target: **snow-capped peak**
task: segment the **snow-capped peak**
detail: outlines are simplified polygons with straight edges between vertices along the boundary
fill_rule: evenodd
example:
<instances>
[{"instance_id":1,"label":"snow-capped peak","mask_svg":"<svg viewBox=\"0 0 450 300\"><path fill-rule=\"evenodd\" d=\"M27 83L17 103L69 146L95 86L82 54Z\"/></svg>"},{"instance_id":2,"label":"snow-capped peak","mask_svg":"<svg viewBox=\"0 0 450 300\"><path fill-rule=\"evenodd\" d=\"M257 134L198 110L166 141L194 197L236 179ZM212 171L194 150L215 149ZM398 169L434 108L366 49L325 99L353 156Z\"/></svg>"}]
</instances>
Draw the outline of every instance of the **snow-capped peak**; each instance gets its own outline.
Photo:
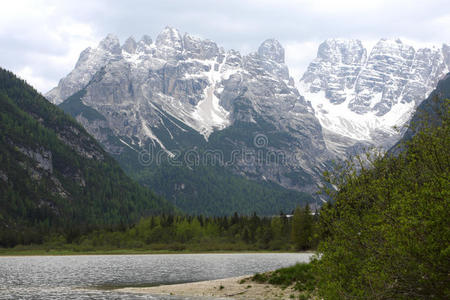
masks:
<instances>
[{"instance_id":1,"label":"snow-capped peak","mask_svg":"<svg viewBox=\"0 0 450 300\"><path fill-rule=\"evenodd\" d=\"M125 42L122 47L123 50L131 54L134 54L136 50L137 46L137 44L134 38L131 35Z\"/></svg>"},{"instance_id":2,"label":"snow-capped peak","mask_svg":"<svg viewBox=\"0 0 450 300\"><path fill-rule=\"evenodd\" d=\"M273 60L279 63L284 63L285 61L285 53L284 49L280 43L277 40L273 39L267 39L262 43L258 49L258 55L263 58Z\"/></svg>"},{"instance_id":3,"label":"snow-capped peak","mask_svg":"<svg viewBox=\"0 0 450 300\"><path fill-rule=\"evenodd\" d=\"M157 36L155 44L158 50L159 56L164 59L173 59L177 57L183 50L183 41L180 32L176 29L168 26Z\"/></svg>"},{"instance_id":4,"label":"snow-capped peak","mask_svg":"<svg viewBox=\"0 0 450 300\"><path fill-rule=\"evenodd\" d=\"M152 42L152 38L148 35L143 35L140 41L141 42L147 45L151 45L153 41Z\"/></svg>"},{"instance_id":5,"label":"snow-capped peak","mask_svg":"<svg viewBox=\"0 0 450 300\"><path fill-rule=\"evenodd\" d=\"M395 141L394 137L399 133L394 127L401 128L409 119L415 108L436 85L438 81L448 70L450 60L448 59L450 51L446 50L445 45L441 48L425 48L417 49L404 43L399 39L382 39L377 42L368 56L366 50L360 40L350 40L332 39L324 42L319 46L317 57L310 65L300 81L299 90L311 103L315 110L316 115L325 129L335 134L358 141L368 141L378 145Z\"/></svg>"},{"instance_id":6,"label":"snow-capped peak","mask_svg":"<svg viewBox=\"0 0 450 300\"><path fill-rule=\"evenodd\" d=\"M108 34L99 44L99 48L103 49L105 51L115 54L120 54L121 49L120 47L120 43L118 37L112 34Z\"/></svg>"}]
</instances>

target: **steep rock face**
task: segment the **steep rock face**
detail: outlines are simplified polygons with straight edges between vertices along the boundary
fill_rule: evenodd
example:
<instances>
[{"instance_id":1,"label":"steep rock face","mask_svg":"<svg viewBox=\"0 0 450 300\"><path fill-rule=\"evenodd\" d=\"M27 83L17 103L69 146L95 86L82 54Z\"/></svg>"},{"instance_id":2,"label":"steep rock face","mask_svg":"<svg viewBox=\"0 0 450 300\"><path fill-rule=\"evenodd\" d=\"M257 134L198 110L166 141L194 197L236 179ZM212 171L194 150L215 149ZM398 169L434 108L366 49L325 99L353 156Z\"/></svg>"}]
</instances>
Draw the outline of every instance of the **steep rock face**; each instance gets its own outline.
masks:
<instances>
[{"instance_id":1,"label":"steep rock face","mask_svg":"<svg viewBox=\"0 0 450 300\"><path fill-rule=\"evenodd\" d=\"M65 78L61 79L57 87L53 89L46 94L46 98L55 104L58 104L76 92L82 89L101 68L110 61L118 58L120 54L120 45L118 39L112 35L108 35L105 39L101 41L96 49L88 48L81 53L74 70L70 73Z\"/></svg>"},{"instance_id":2,"label":"steep rock face","mask_svg":"<svg viewBox=\"0 0 450 300\"><path fill-rule=\"evenodd\" d=\"M122 47L122 51L123 50L131 54L134 54L136 52L137 44L134 38L133 37L129 37L125 42Z\"/></svg>"},{"instance_id":3,"label":"steep rock face","mask_svg":"<svg viewBox=\"0 0 450 300\"><path fill-rule=\"evenodd\" d=\"M149 145L162 150L171 157L177 150L184 151L190 147L213 148L224 152L227 157L233 149L242 154L232 166L236 173L264 180L270 180L287 187L309 191L313 190L326 163L331 157L327 151L320 126L311 106L298 92L284 62L284 50L278 41L270 39L263 42L256 53L243 56L238 52L233 50L226 52L211 40L203 40L167 27L158 36L154 44L149 37L142 38L136 45L129 38L125 43L120 54L116 54L115 38L109 36L95 49L84 50L75 69L46 95L50 101L59 103L66 99L62 107L74 102L78 103L77 112L71 114L112 153L118 155L128 151L138 152ZM261 146L253 144L253 138L258 134L263 134L268 141L263 141L264 151L278 151L288 159L264 167L244 159L242 153L246 149L255 153ZM67 97L82 90L75 100ZM246 133L236 138L234 130ZM88 107L98 113L88 113ZM78 74L84 74L83 82Z\"/></svg>"},{"instance_id":4,"label":"steep rock face","mask_svg":"<svg viewBox=\"0 0 450 300\"><path fill-rule=\"evenodd\" d=\"M259 49L258 53L253 53L243 57L240 62L236 53L230 53L230 60L226 58L226 63L231 60L235 66L226 65L228 71L237 70L229 78L222 81L218 89L218 96L222 105L231 112L232 127L238 128L242 126L253 128L250 134L255 137L260 133L265 135L264 147L275 153L283 153L286 157L286 161L277 165L266 164L263 168L259 164L243 163L237 166L238 171L244 170L247 175L251 174L256 177L267 179L281 184L287 187L302 188L311 192L313 184L319 181L320 170L323 170L323 164L330 158L324 144L321 127L313 112L312 108L298 92L290 75L287 66L281 63L284 59L284 51L279 50L279 43L269 39L263 43ZM258 152L258 145L251 145L254 151ZM278 47L267 47L269 43ZM299 181L291 180L297 176ZM311 175L314 179L306 179Z\"/></svg>"},{"instance_id":5,"label":"steep rock face","mask_svg":"<svg viewBox=\"0 0 450 300\"><path fill-rule=\"evenodd\" d=\"M342 154L346 152L347 146L359 143L366 143L390 147L400 136L399 132L392 127L401 127L408 121L418 104L436 85L438 81L449 68L448 52L449 47L445 45L441 48L424 48L415 50L412 46L407 45L399 40L393 40L381 39L373 48L367 57L367 51L359 40L327 40L319 46L317 57L310 65L300 81L300 91L312 104L321 124L335 139L326 138L327 144L330 149ZM344 142L339 142L339 135Z\"/></svg>"},{"instance_id":6,"label":"steep rock face","mask_svg":"<svg viewBox=\"0 0 450 300\"><path fill-rule=\"evenodd\" d=\"M325 91L326 97L333 103L339 104L345 101L346 97L345 90L353 88L355 84L356 79L360 72L367 58L367 53L361 42L357 40L352 40L348 41L342 40L330 40L321 44L318 50L317 57L309 66L307 72L303 75L302 82L309 85L309 91L315 93Z\"/></svg>"}]
</instances>

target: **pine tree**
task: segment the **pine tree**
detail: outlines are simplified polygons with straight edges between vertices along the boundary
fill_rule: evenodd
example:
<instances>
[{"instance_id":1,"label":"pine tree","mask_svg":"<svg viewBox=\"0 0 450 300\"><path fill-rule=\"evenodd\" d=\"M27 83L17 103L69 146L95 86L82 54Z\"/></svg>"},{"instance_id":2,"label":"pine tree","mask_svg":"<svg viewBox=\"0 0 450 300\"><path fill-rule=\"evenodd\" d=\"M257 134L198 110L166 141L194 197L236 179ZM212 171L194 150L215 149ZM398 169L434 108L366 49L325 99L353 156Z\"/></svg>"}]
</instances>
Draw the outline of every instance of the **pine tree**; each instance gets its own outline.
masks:
<instances>
[{"instance_id":1,"label":"pine tree","mask_svg":"<svg viewBox=\"0 0 450 300\"><path fill-rule=\"evenodd\" d=\"M313 218L308 204L303 208L297 207L294 213L292 224L292 231L291 236L294 246L296 250L306 250L311 248L311 242L313 235Z\"/></svg>"}]
</instances>

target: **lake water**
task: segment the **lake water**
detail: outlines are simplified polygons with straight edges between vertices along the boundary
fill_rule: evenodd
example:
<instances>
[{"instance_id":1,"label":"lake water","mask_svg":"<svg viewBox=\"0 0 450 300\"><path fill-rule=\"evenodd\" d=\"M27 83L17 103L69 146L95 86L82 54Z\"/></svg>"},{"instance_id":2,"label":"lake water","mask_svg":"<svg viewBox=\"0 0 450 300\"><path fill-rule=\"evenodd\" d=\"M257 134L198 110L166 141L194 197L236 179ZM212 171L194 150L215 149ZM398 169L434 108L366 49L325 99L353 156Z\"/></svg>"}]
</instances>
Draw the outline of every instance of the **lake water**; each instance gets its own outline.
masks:
<instances>
[{"instance_id":1,"label":"lake water","mask_svg":"<svg viewBox=\"0 0 450 300\"><path fill-rule=\"evenodd\" d=\"M188 282L217 279L263 272L295 264L297 262L308 262L311 254L299 253L258 253L256 254L179 254L157 255L100 255L78 256L39 256L17 257L0 257L0 299L165 299L169 300L182 299L206 299L201 298L128 294L115 291L114 288L121 287L147 286Z\"/></svg>"}]
</instances>

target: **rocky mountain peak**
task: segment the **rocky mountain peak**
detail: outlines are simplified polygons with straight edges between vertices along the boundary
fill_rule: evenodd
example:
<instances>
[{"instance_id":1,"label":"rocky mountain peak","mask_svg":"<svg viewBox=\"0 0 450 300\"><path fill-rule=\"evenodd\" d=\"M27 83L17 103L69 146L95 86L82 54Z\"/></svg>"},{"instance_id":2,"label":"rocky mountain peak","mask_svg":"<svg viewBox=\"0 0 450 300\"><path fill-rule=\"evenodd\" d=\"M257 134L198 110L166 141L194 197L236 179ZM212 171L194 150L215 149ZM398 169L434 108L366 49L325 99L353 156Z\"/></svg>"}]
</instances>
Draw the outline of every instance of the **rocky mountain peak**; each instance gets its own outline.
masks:
<instances>
[{"instance_id":1,"label":"rocky mountain peak","mask_svg":"<svg viewBox=\"0 0 450 300\"><path fill-rule=\"evenodd\" d=\"M99 44L99 48L100 48L104 50L113 54L120 54L121 50L120 43L118 37L112 34L108 34Z\"/></svg>"},{"instance_id":2,"label":"rocky mountain peak","mask_svg":"<svg viewBox=\"0 0 450 300\"><path fill-rule=\"evenodd\" d=\"M122 47L123 50L131 54L135 53L137 46L137 44L134 38L131 35L125 42Z\"/></svg>"},{"instance_id":3,"label":"rocky mountain peak","mask_svg":"<svg viewBox=\"0 0 450 300\"><path fill-rule=\"evenodd\" d=\"M416 49L398 39L383 39L379 40L368 55L361 42L357 40L327 40L319 46L317 57L311 63L300 81L300 91L312 104L323 128L334 136L332 141L328 139L329 148L334 148L344 140L349 138L355 141L362 141L390 147L397 138L399 133L394 127L402 127L420 102L436 85L438 81L446 72L450 66L445 47L439 48L426 48Z\"/></svg>"},{"instance_id":4,"label":"rocky mountain peak","mask_svg":"<svg viewBox=\"0 0 450 300\"><path fill-rule=\"evenodd\" d=\"M183 49L183 41L182 37L180 33L177 29L167 26L157 37L155 43L158 50L158 56L163 59L176 59L182 53Z\"/></svg>"},{"instance_id":5,"label":"rocky mountain peak","mask_svg":"<svg viewBox=\"0 0 450 300\"><path fill-rule=\"evenodd\" d=\"M367 53L360 40L352 39L353 40L333 39L329 39L320 44L318 51L317 57L334 63L355 64L360 64L365 61Z\"/></svg>"},{"instance_id":6,"label":"rocky mountain peak","mask_svg":"<svg viewBox=\"0 0 450 300\"><path fill-rule=\"evenodd\" d=\"M445 63L450 66L450 46L444 43L442 46L442 50L444 58Z\"/></svg>"},{"instance_id":7,"label":"rocky mountain peak","mask_svg":"<svg viewBox=\"0 0 450 300\"><path fill-rule=\"evenodd\" d=\"M301 80L302 84L307 86L307 92L317 93L321 91L325 91L326 98L332 103L339 104L344 102L347 96L344 90L353 88L358 75L367 58L367 53L360 40L356 40L329 39L320 44L318 48L317 57L308 67Z\"/></svg>"},{"instance_id":8,"label":"rocky mountain peak","mask_svg":"<svg viewBox=\"0 0 450 300\"><path fill-rule=\"evenodd\" d=\"M86 62L89 58L93 50L91 47L89 47L87 48L81 52L78 60L76 64L75 68L77 68L81 66L86 63Z\"/></svg>"},{"instance_id":9,"label":"rocky mountain peak","mask_svg":"<svg viewBox=\"0 0 450 300\"><path fill-rule=\"evenodd\" d=\"M142 42L147 45L151 45L153 41L152 42L152 38L148 35L143 35L140 41L141 42Z\"/></svg>"},{"instance_id":10,"label":"rocky mountain peak","mask_svg":"<svg viewBox=\"0 0 450 300\"><path fill-rule=\"evenodd\" d=\"M284 63L285 61L285 53L284 49L280 43L277 40L273 39L267 39L262 43L258 49L258 55L262 58L269 59L275 61L279 63Z\"/></svg>"},{"instance_id":11,"label":"rocky mountain peak","mask_svg":"<svg viewBox=\"0 0 450 300\"><path fill-rule=\"evenodd\" d=\"M370 56L376 59L378 55L379 56L386 55L395 58L397 55L407 60L412 60L414 56L415 50L412 46L405 44L399 39L393 40L384 38L379 40L372 50Z\"/></svg>"},{"instance_id":12,"label":"rocky mountain peak","mask_svg":"<svg viewBox=\"0 0 450 300\"><path fill-rule=\"evenodd\" d=\"M181 44L182 38L181 34L178 29L168 26L166 26L161 33L159 33L156 39L156 44L159 45L166 45L171 43L169 42L180 42Z\"/></svg>"},{"instance_id":13,"label":"rocky mountain peak","mask_svg":"<svg viewBox=\"0 0 450 300\"><path fill-rule=\"evenodd\" d=\"M207 39L203 40L198 37L193 36L187 33L183 36L183 42L184 50L187 56L192 58L205 59L211 59L218 56L221 51L215 42Z\"/></svg>"},{"instance_id":14,"label":"rocky mountain peak","mask_svg":"<svg viewBox=\"0 0 450 300\"><path fill-rule=\"evenodd\" d=\"M129 151L139 151L150 144L171 156L171 150L209 144L217 148L217 142L229 149L228 144L237 149L244 147L259 147L252 143L248 144L256 134L270 130L270 150L279 151L290 157L285 166L281 161L274 166L263 170L251 163L240 160L233 168L237 173L276 182L284 186L299 189L312 189L319 177L316 165L323 165L329 156L324 143L320 125L311 107L298 92L289 76L288 68L284 63L285 51L278 41L271 39L264 41L256 53L244 55L232 50L226 52L213 41L186 34L181 36L179 31L167 26L157 37L155 43L138 42L136 48L134 39L127 40L120 55L114 55L101 49L94 49L87 60L71 73L53 90L46 95L50 100L67 99L62 105L73 104L68 97L81 90L77 96L77 110L70 112L86 129L96 137L106 150L118 156ZM226 136L232 132L243 131L244 135L236 137L232 133L229 139L218 138L215 133L222 130ZM301 175L303 179L299 181L292 180L293 173Z\"/></svg>"}]
</instances>

